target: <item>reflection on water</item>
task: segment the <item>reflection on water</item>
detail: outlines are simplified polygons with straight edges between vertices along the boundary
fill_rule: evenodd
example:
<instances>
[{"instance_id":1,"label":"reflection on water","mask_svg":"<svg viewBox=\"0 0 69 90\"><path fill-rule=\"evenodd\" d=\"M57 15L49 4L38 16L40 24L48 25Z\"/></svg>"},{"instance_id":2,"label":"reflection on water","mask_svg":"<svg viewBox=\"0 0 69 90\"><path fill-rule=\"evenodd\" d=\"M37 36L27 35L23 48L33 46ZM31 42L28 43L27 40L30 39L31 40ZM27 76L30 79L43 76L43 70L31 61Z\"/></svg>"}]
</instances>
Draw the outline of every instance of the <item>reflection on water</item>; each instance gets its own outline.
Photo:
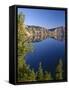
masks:
<instances>
[{"instance_id":1,"label":"reflection on water","mask_svg":"<svg viewBox=\"0 0 69 90\"><path fill-rule=\"evenodd\" d=\"M59 37L57 41L57 39L49 38L45 38L47 39L40 41L42 42L38 42L32 43L34 47L34 48L33 52L28 53L26 56L26 63L31 65L29 66L32 68L34 68L35 72L38 68L38 66L41 61L43 69L43 70L47 70L46 69L51 71L51 72L56 70L54 70L56 65L56 64L61 57L64 61L65 46L63 45L65 45L65 41L62 39L63 40L59 40Z\"/></svg>"},{"instance_id":2,"label":"reflection on water","mask_svg":"<svg viewBox=\"0 0 69 90\"><path fill-rule=\"evenodd\" d=\"M37 38L34 36L32 40L32 42L39 42L45 39L50 38L54 38L52 39L63 41L64 40L64 36L62 35L60 36L55 36L57 37L54 36L50 37L52 36L48 36L41 38L37 37L39 38Z\"/></svg>"},{"instance_id":3,"label":"reflection on water","mask_svg":"<svg viewBox=\"0 0 69 90\"><path fill-rule=\"evenodd\" d=\"M30 41L32 42L33 48L34 49L33 52L29 52L26 56L25 59L26 57L26 63L30 65L30 67L34 69L36 72L38 68L40 61L42 64L43 71L44 70L51 71L52 75L54 71L55 73L55 68L57 63L59 59L62 59L64 63L65 49L65 28L61 27L56 27L58 28L54 28L49 30L35 30L37 29L33 30L32 29L29 31L31 34Z\"/></svg>"},{"instance_id":4,"label":"reflection on water","mask_svg":"<svg viewBox=\"0 0 69 90\"><path fill-rule=\"evenodd\" d=\"M47 30L39 30L41 29L30 30L29 33L31 33L30 41L34 42L38 42L48 38L53 38L57 40L61 40L60 41L64 40L65 36L65 28L63 27L59 27L55 28Z\"/></svg>"}]
</instances>

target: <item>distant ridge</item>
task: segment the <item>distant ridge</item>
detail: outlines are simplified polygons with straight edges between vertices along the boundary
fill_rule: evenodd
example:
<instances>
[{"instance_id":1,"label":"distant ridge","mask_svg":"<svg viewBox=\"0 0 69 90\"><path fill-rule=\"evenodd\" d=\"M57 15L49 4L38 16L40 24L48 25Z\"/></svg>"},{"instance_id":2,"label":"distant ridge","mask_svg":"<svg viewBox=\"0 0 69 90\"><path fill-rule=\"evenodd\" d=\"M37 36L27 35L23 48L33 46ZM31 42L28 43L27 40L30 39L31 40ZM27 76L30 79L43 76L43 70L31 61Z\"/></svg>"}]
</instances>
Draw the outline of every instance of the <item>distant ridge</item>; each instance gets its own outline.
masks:
<instances>
[{"instance_id":1,"label":"distant ridge","mask_svg":"<svg viewBox=\"0 0 69 90\"><path fill-rule=\"evenodd\" d=\"M52 38L62 40L65 38L65 27L61 26L50 29L45 28L43 27L32 25L26 25L26 31L27 29L26 34L31 41L40 41L45 39L49 37Z\"/></svg>"}]
</instances>

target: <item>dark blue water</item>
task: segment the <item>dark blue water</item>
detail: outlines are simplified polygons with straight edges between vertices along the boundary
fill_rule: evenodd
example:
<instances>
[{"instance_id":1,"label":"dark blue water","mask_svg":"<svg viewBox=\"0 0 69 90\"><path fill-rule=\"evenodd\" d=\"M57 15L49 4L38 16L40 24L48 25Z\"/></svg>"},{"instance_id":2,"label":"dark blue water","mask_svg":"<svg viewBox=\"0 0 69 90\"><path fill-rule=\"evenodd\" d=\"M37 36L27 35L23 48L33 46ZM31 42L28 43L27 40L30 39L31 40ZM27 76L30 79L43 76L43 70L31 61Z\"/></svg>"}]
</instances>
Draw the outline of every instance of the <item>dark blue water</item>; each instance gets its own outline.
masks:
<instances>
[{"instance_id":1,"label":"dark blue water","mask_svg":"<svg viewBox=\"0 0 69 90\"><path fill-rule=\"evenodd\" d=\"M42 41L33 43L33 46L34 48L33 52L28 53L26 56L26 63L30 65L30 68L34 68L35 71L39 70L38 69L39 64L41 61L43 70L47 70L51 72L54 72L56 67L57 62L58 64L59 59L65 60L64 59L65 48L63 47L65 47L64 44L65 46L64 41L56 40L52 38L47 38L47 39Z\"/></svg>"}]
</instances>

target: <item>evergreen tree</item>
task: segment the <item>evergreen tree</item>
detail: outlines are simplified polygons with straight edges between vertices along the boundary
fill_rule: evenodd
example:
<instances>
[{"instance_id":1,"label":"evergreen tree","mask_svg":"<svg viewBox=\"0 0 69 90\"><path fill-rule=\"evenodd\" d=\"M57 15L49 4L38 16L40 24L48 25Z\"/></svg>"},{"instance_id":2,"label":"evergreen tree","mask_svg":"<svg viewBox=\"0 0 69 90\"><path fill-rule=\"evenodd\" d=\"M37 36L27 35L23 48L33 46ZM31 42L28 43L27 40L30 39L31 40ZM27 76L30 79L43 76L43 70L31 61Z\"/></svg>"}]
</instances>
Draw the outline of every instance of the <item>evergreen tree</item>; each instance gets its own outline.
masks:
<instances>
[{"instance_id":1,"label":"evergreen tree","mask_svg":"<svg viewBox=\"0 0 69 90\"><path fill-rule=\"evenodd\" d=\"M42 67L41 62L40 62L37 74L37 78L36 76L37 80L43 80L43 71Z\"/></svg>"},{"instance_id":2,"label":"evergreen tree","mask_svg":"<svg viewBox=\"0 0 69 90\"><path fill-rule=\"evenodd\" d=\"M56 80L62 80L63 78L63 64L61 59L60 59L58 64L56 68Z\"/></svg>"},{"instance_id":3,"label":"evergreen tree","mask_svg":"<svg viewBox=\"0 0 69 90\"><path fill-rule=\"evenodd\" d=\"M35 73L33 69L29 69L28 76L28 81L35 81Z\"/></svg>"},{"instance_id":4,"label":"evergreen tree","mask_svg":"<svg viewBox=\"0 0 69 90\"><path fill-rule=\"evenodd\" d=\"M25 27L24 21L25 17L24 19L25 16L21 13L19 14L18 15L18 55L20 59L20 55L23 59L25 57L26 53L30 51L31 48L27 42L28 36L27 38L27 33Z\"/></svg>"},{"instance_id":5,"label":"evergreen tree","mask_svg":"<svg viewBox=\"0 0 69 90\"><path fill-rule=\"evenodd\" d=\"M53 79L50 72L46 71L45 70L44 80L53 80Z\"/></svg>"},{"instance_id":6,"label":"evergreen tree","mask_svg":"<svg viewBox=\"0 0 69 90\"><path fill-rule=\"evenodd\" d=\"M29 66L26 64L25 58L26 54L32 50L32 48L30 44L30 43L27 42L28 37L27 36L28 33L26 31L24 22L25 16L21 13L19 13L18 16L18 81L24 81L28 80L28 74L30 70Z\"/></svg>"}]
</instances>

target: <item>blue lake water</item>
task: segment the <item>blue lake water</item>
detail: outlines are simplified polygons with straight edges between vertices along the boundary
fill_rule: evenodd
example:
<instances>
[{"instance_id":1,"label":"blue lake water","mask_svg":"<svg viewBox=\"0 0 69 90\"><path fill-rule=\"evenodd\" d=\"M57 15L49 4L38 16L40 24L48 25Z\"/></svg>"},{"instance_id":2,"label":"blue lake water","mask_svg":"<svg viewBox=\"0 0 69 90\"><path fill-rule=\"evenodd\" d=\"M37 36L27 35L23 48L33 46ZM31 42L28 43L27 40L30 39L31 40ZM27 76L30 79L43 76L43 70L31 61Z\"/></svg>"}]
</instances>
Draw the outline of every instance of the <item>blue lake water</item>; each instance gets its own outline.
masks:
<instances>
[{"instance_id":1,"label":"blue lake water","mask_svg":"<svg viewBox=\"0 0 69 90\"><path fill-rule=\"evenodd\" d=\"M57 64L59 59L65 60L64 59L65 54L64 56L65 52L65 44L63 39L63 41L52 39L54 38L48 38L44 40L41 40L43 41L33 43L34 50L33 51L33 52L28 53L26 56L26 63L30 65L30 68L34 68L35 71L39 70L38 69L39 64L41 61L42 65L43 70L47 70L51 72L54 72L56 67L56 63Z\"/></svg>"}]
</instances>

